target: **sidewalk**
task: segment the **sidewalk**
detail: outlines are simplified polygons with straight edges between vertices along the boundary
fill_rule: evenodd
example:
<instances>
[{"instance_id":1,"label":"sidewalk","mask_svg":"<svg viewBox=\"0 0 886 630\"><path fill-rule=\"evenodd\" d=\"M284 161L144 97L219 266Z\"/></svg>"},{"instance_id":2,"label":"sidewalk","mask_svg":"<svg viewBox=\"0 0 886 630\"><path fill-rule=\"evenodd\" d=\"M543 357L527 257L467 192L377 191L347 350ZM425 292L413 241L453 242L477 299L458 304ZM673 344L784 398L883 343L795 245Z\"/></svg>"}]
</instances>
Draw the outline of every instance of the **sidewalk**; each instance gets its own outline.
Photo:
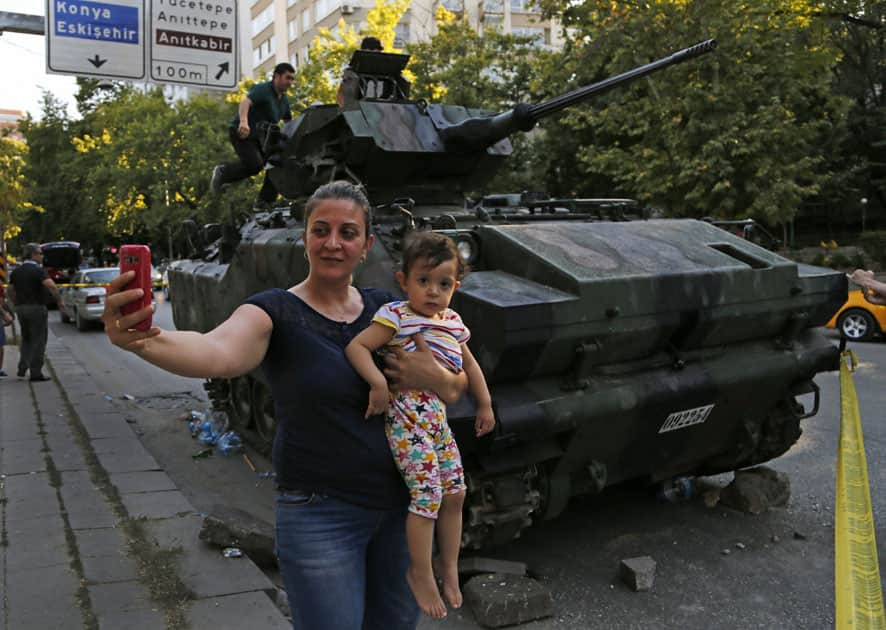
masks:
<instances>
[{"instance_id":1,"label":"sidewalk","mask_svg":"<svg viewBox=\"0 0 886 630\"><path fill-rule=\"evenodd\" d=\"M203 520L142 444L113 402L105 400L97 386L50 331L45 371L54 380L34 383L11 376L0 380L0 576L0 630L100 628L110 630L146 630L187 628L213 630L252 628L285 629L291 626L272 601L277 588L248 557L229 559L197 538ZM5 347L7 372L14 374L18 358L17 347Z\"/></svg>"}]
</instances>

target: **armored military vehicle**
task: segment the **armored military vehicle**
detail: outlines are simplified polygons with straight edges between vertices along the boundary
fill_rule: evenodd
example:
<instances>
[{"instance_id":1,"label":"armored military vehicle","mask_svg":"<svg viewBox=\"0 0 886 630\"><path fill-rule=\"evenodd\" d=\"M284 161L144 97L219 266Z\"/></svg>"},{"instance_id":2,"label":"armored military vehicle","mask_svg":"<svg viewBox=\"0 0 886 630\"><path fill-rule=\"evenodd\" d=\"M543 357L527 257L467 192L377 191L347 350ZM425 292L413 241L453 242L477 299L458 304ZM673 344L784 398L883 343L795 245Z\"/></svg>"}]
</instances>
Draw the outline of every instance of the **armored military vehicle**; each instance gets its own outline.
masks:
<instances>
[{"instance_id":1,"label":"armored military vehicle","mask_svg":"<svg viewBox=\"0 0 886 630\"><path fill-rule=\"evenodd\" d=\"M356 284L397 290L393 275L400 261L402 237L411 230L438 230L452 237L471 269L452 303L473 331L471 346L490 383L498 423L493 434L478 440L472 432L474 406L469 396L449 408L449 417L464 456L469 486L463 543L471 547L510 540L534 520L557 517L574 494L595 493L627 479L663 480L679 474L717 473L756 464L781 455L800 437L800 421L818 411L818 390L812 377L838 366L838 350L817 330L847 298L844 274L798 264L704 221L645 219L634 203L625 199L552 199L543 194L489 195L468 204L464 196L483 187L511 152L508 135L530 129L540 118L620 84L712 49L709 41L624 74L536 105L521 105L503 114L406 99L400 74L408 56L358 51L350 64L359 77L360 93L339 105L314 105L281 130L268 132L273 182L293 202L287 207L257 213L242 226L215 226L195 257L170 269L175 324L179 329L209 330L229 315L247 296L269 287L290 287L305 277L303 202L317 186L339 178L362 184L374 206L376 243L354 276ZM274 432L273 404L260 374L208 382L209 395L258 446L268 447Z\"/></svg>"}]
</instances>

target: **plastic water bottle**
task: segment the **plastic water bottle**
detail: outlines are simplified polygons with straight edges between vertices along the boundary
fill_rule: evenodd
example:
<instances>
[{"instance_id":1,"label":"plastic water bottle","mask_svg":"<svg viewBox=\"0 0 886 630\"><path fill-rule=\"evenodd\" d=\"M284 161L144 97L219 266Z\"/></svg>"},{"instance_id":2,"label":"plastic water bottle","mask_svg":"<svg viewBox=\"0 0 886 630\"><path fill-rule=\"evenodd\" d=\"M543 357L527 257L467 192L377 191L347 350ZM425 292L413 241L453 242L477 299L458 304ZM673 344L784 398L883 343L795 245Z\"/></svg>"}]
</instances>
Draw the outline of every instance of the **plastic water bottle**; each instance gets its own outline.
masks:
<instances>
[{"instance_id":1,"label":"plastic water bottle","mask_svg":"<svg viewBox=\"0 0 886 630\"><path fill-rule=\"evenodd\" d=\"M690 499L695 493L695 479L687 477L677 477L661 483L657 495L658 499L663 502L674 503Z\"/></svg>"},{"instance_id":2,"label":"plastic water bottle","mask_svg":"<svg viewBox=\"0 0 886 630\"><path fill-rule=\"evenodd\" d=\"M232 431L230 431L223 434L218 438L217 447L220 454L225 456L240 453L244 450L242 441L239 435Z\"/></svg>"},{"instance_id":3,"label":"plastic water bottle","mask_svg":"<svg viewBox=\"0 0 886 630\"><path fill-rule=\"evenodd\" d=\"M219 435L212 421L213 420L206 419L201 422L198 432L197 438L200 443L207 446L214 446L218 440Z\"/></svg>"},{"instance_id":4,"label":"plastic water bottle","mask_svg":"<svg viewBox=\"0 0 886 630\"><path fill-rule=\"evenodd\" d=\"M189 413L188 429L192 437L197 437L203 422L206 419L205 414L195 410Z\"/></svg>"}]
</instances>

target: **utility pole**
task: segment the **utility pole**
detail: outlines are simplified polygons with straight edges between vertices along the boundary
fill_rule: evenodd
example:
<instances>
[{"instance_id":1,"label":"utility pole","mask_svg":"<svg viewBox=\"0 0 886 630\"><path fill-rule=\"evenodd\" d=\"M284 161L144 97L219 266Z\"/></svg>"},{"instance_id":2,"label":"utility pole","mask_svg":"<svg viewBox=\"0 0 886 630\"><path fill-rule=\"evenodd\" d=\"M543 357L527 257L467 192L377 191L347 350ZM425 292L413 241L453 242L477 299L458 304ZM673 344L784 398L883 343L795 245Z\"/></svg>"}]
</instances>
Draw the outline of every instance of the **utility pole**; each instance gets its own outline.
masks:
<instances>
[{"instance_id":1,"label":"utility pole","mask_svg":"<svg viewBox=\"0 0 886 630\"><path fill-rule=\"evenodd\" d=\"M0 11L0 35L5 32L11 32L27 34L41 35L45 35L44 16L15 13Z\"/></svg>"}]
</instances>

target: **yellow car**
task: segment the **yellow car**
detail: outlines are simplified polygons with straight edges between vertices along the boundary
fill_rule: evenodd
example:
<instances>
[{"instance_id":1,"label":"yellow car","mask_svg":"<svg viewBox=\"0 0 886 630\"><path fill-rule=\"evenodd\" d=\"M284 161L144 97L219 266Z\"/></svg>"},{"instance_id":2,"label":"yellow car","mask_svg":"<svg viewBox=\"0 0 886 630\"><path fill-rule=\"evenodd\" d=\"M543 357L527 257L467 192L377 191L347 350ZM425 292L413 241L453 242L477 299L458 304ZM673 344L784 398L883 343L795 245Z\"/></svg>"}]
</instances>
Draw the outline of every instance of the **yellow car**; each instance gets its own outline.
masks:
<instances>
[{"instance_id":1,"label":"yellow car","mask_svg":"<svg viewBox=\"0 0 886 630\"><path fill-rule=\"evenodd\" d=\"M862 341L871 339L875 334L886 332L886 306L874 304L867 301L860 289L849 291L847 301L835 315L825 326L838 329L842 335L853 341Z\"/></svg>"}]
</instances>

